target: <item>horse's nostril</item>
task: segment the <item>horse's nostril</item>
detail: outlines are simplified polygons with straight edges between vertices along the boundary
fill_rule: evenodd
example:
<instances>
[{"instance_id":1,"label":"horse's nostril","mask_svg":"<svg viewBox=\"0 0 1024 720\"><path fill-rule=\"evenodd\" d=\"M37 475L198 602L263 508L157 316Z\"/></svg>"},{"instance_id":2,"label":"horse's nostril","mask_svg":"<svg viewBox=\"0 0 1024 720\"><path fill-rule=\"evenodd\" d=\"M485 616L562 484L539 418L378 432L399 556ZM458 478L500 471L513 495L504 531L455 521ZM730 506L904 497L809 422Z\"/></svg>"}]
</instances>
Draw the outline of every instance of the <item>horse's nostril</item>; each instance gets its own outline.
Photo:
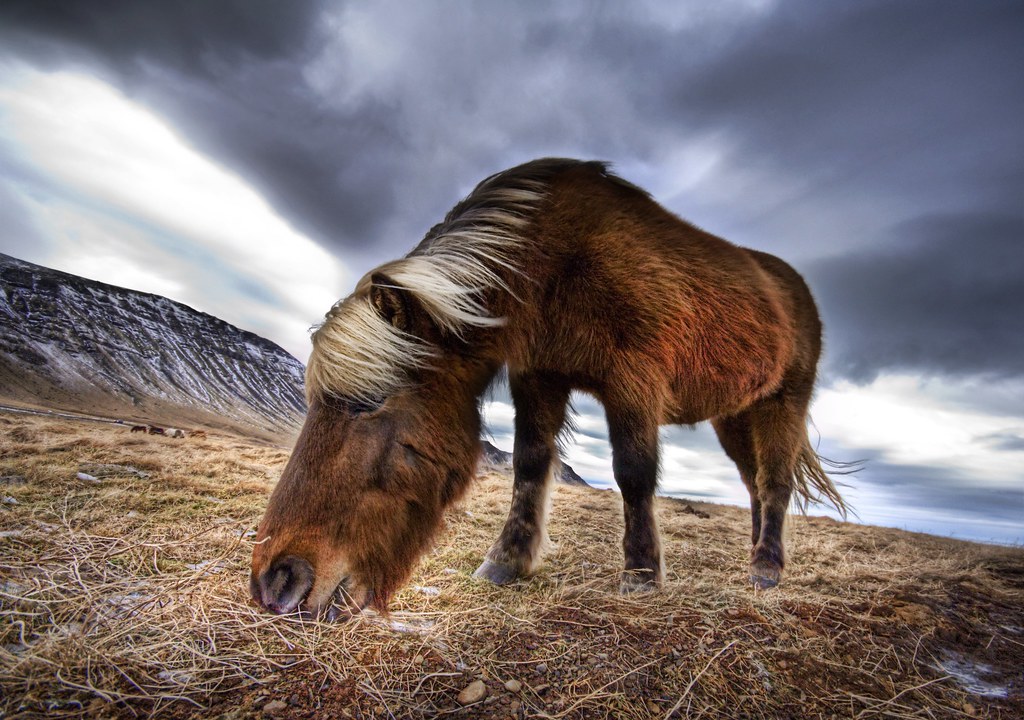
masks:
<instances>
[{"instance_id":1,"label":"horse's nostril","mask_svg":"<svg viewBox=\"0 0 1024 720\"><path fill-rule=\"evenodd\" d=\"M266 607L275 613L282 614L294 611L307 596L314 583L315 573L311 564L304 559L297 556L285 556L275 560L257 581L251 579L250 583L253 596Z\"/></svg>"}]
</instances>

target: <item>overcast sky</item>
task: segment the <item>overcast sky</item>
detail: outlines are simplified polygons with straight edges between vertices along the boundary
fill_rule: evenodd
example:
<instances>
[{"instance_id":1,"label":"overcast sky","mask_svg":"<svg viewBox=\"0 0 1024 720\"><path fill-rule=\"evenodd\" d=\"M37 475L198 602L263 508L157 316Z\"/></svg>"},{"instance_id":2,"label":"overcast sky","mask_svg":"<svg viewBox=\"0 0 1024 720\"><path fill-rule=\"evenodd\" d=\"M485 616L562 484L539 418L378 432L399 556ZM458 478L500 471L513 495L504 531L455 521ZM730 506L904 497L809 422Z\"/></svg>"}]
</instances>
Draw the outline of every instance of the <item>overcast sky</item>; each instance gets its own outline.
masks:
<instances>
[{"instance_id":1,"label":"overcast sky","mask_svg":"<svg viewBox=\"0 0 1024 720\"><path fill-rule=\"evenodd\" d=\"M825 318L827 350L813 414L822 452L839 460L868 459L847 492L864 521L973 538L1024 543L1024 82L1024 4L1017 2L774 2L767 0L602 3L480 2L59 2L6 0L0 7L0 251L61 270L170 297L271 338L305 362L309 328L367 269L403 253L484 175L541 155L606 159L674 212L725 238L784 257L809 278ZM664 430L662 490L724 502L747 502L736 474L706 428ZM590 398L577 399L580 430L567 458L583 476L600 485L611 481L602 409ZM511 408L498 397L487 413L497 443L510 449Z\"/></svg>"}]
</instances>

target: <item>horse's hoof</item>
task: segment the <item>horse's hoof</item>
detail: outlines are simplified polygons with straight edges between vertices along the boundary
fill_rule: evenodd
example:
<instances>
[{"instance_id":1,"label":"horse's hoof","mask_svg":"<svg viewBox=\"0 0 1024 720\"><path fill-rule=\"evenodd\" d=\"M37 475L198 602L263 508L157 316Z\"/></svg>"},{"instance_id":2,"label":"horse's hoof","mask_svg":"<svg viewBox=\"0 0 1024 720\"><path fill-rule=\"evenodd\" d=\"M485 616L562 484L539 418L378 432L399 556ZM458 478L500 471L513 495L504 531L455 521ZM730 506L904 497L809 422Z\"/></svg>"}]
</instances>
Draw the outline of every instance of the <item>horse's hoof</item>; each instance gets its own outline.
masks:
<instances>
[{"instance_id":1,"label":"horse's hoof","mask_svg":"<svg viewBox=\"0 0 1024 720\"><path fill-rule=\"evenodd\" d=\"M781 568L773 564L766 562L755 562L751 564L750 573L750 581L755 590L768 590L777 586L781 579L782 573Z\"/></svg>"},{"instance_id":2,"label":"horse's hoof","mask_svg":"<svg viewBox=\"0 0 1024 720\"><path fill-rule=\"evenodd\" d=\"M755 590L768 590L777 586L779 582L778 580L760 575L750 575L750 580Z\"/></svg>"},{"instance_id":3,"label":"horse's hoof","mask_svg":"<svg viewBox=\"0 0 1024 720\"><path fill-rule=\"evenodd\" d=\"M660 580L654 576L654 573L650 571L625 571L622 575L619 588L620 595L626 595L640 593L654 592L660 588Z\"/></svg>"},{"instance_id":4,"label":"horse's hoof","mask_svg":"<svg viewBox=\"0 0 1024 720\"><path fill-rule=\"evenodd\" d=\"M498 563L486 559L473 573L474 577L480 578L491 582L498 585L506 585L516 581L520 577L514 566Z\"/></svg>"}]
</instances>

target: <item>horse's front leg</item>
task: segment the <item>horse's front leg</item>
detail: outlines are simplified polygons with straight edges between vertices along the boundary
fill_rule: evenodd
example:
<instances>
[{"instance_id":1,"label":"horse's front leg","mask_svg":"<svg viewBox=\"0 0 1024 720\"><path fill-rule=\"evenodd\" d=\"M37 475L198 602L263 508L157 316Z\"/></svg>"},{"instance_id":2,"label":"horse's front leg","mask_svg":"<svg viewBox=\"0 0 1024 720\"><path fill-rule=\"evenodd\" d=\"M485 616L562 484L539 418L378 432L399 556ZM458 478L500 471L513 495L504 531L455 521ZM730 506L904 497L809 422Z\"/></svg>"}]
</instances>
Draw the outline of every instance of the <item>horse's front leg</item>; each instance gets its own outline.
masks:
<instances>
[{"instance_id":1,"label":"horse's front leg","mask_svg":"<svg viewBox=\"0 0 1024 720\"><path fill-rule=\"evenodd\" d=\"M654 498L657 482L659 442L657 424L653 417L638 410L620 407L613 403L606 403L613 459L613 473L623 498L625 529L623 541L625 564L620 586L621 594L652 590L661 585L664 574L659 533L654 512Z\"/></svg>"},{"instance_id":2,"label":"horse's front leg","mask_svg":"<svg viewBox=\"0 0 1024 720\"><path fill-rule=\"evenodd\" d=\"M556 379L533 373L510 374L510 389L515 408L515 443L513 453L514 482L511 509L503 530L474 575L504 585L532 573L539 564L546 535L545 525L549 490L557 457L556 436L564 423L570 388Z\"/></svg>"}]
</instances>

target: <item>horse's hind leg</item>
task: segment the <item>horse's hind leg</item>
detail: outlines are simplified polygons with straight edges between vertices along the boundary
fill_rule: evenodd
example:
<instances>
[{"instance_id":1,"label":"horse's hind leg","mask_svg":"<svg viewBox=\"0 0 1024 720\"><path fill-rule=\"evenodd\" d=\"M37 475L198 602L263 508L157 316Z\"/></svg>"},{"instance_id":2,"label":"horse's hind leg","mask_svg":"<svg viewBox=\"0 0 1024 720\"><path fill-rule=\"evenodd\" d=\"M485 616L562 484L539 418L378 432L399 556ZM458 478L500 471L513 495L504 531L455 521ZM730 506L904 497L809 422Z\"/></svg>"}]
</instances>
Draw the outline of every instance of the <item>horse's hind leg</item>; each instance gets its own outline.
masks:
<instances>
[{"instance_id":1,"label":"horse's hind leg","mask_svg":"<svg viewBox=\"0 0 1024 720\"><path fill-rule=\"evenodd\" d=\"M712 423L721 444L728 457L736 464L743 482L748 491L751 501L752 533L752 544L756 545L760 539L761 527L761 505L756 484L757 464L750 418L745 412L738 415L715 418Z\"/></svg>"},{"instance_id":2,"label":"horse's hind leg","mask_svg":"<svg viewBox=\"0 0 1024 720\"><path fill-rule=\"evenodd\" d=\"M555 438L563 426L570 390L568 386L553 379L530 373L510 375L510 388L515 408L515 443L513 451L514 482L511 509L503 530L474 575L499 584L505 584L531 573L538 565L546 533L545 529L548 495L557 453Z\"/></svg>"},{"instance_id":3,"label":"horse's hind leg","mask_svg":"<svg viewBox=\"0 0 1024 720\"><path fill-rule=\"evenodd\" d=\"M810 394L788 392L785 387L777 393L756 403L749 411L757 465L755 482L761 511L760 532L751 551L750 580L757 589L773 588L780 581L785 561L783 538L784 523L794 486L794 478L800 449L806 437L806 413Z\"/></svg>"},{"instance_id":4,"label":"horse's hind leg","mask_svg":"<svg viewBox=\"0 0 1024 720\"><path fill-rule=\"evenodd\" d=\"M607 401L609 436L613 457L613 473L623 498L625 529L623 541L625 564L619 591L625 593L652 590L661 584L664 574L659 534L653 506L658 473L658 429L656 421L648 414Z\"/></svg>"}]
</instances>

